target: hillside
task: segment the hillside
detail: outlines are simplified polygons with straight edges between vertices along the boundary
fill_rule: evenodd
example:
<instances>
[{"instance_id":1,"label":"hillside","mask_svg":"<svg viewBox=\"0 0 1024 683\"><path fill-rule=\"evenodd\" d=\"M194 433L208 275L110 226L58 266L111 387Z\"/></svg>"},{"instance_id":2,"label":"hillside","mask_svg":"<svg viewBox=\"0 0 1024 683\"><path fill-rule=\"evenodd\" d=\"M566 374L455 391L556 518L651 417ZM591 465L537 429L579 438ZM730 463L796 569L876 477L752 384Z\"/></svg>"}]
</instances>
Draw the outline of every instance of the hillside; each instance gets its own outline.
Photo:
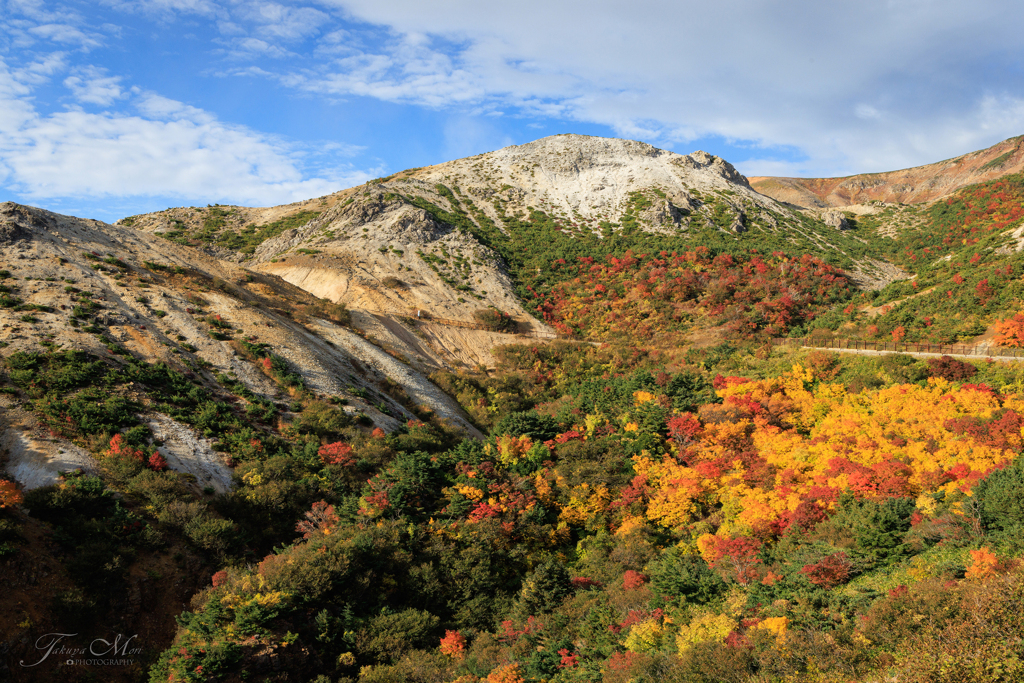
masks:
<instances>
[{"instance_id":1,"label":"hillside","mask_svg":"<svg viewBox=\"0 0 1024 683\"><path fill-rule=\"evenodd\" d=\"M1024 669L1022 544L1024 366L1018 363L838 354L772 346L777 336L968 340L1022 307L1024 173L1008 173L925 204L876 204L862 211L795 208L758 193L727 162L700 152L682 156L632 141L556 136L474 157L416 169L286 207L179 207L106 224L9 203L0 205L0 554L8 589L0 599L0 681L294 681L298 683L498 683L668 680L702 683L937 681L963 683L1019 680ZM65 632L72 647L88 634L136 634L140 648L116 666L40 662L38 637Z\"/></svg>"},{"instance_id":2,"label":"hillside","mask_svg":"<svg viewBox=\"0 0 1024 683\"><path fill-rule=\"evenodd\" d=\"M877 202L889 204L916 204L930 202L949 195L963 187L993 180L1005 175L1024 171L1024 135L1005 140L988 148L936 163L896 171L860 174L842 178L750 177L750 186L758 192L785 203L806 208L840 207Z\"/></svg>"},{"instance_id":3,"label":"hillside","mask_svg":"<svg viewBox=\"0 0 1024 683\"><path fill-rule=\"evenodd\" d=\"M526 287L551 280L551 262L560 257L594 256L652 244L683 249L698 245L741 252L751 248L813 254L844 265L868 267L862 241L814 218L791 210L754 191L728 162L701 152L683 156L638 142L563 135L435 166L408 170L326 198L316 212L295 204L285 222L262 222L267 211L230 207L179 209L125 219L121 223L222 254L229 248L243 249L239 261L332 299L343 295L357 307L407 311L421 306L443 317L469 319L473 311L489 305L507 309L525 324L534 324L519 309L513 289L522 297Z\"/></svg>"},{"instance_id":4,"label":"hillside","mask_svg":"<svg viewBox=\"0 0 1024 683\"><path fill-rule=\"evenodd\" d=\"M290 421L288 383L250 361L253 354L274 358L308 393L345 398L343 412L391 431L416 416L414 410L427 410L476 435L459 408L420 372L382 351L343 325L349 319L344 307L319 300L273 276L262 275L126 228L66 217L8 203L0 207L0 254L4 263L0 309L0 340L4 355L71 349L118 363L124 358L163 364L212 393L249 409L260 405ZM28 488L56 482L57 473L73 466L96 472L96 467L88 453L61 440L39 439L16 403L9 402L0 428L8 459L4 467ZM230 484L230 471L210 448L210 442L156 411L149 417L173 468L196 475L200 487L210 485L223 492ZM61 429L50 423L49 430L63 436Z\"/></svg>"},{"instance_id":5,"label":"hillside","mask_svg":"<svg viewBox=\"0 0 1024 683\"><path fill-rule=\"evenodd\" d=\"M845 216L858 233L872 236L873 254L906 274L902 278L872 292L861 292L842 310L817 317L815 326L843 338L898 340L948 343L957 342L990 344L1001 322L1019 313L1024 295L1020 279L1024 264L1021 230L1024 217L1024 173L1013 173L982 183L961 188L944 198L923 204L901 205L873 205L870 211L846 212Z\"/></svg>"}]
</instances>

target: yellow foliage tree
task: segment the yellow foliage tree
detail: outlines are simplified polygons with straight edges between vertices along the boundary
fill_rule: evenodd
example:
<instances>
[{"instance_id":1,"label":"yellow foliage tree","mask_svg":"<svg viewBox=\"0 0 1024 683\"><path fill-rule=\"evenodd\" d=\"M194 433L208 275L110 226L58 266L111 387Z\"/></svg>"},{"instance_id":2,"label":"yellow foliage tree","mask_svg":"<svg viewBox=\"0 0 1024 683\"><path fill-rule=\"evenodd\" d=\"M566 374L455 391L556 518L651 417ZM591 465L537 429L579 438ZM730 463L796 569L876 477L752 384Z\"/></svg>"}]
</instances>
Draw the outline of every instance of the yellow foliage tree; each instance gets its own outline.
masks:
<instances>
[{"instance_id":1,"label":"yellow foliage tree","mask_svg":"<svg viewBox=\"0 0 1024 683\"><path fill-rule=\"evenodd\" d=\"M524 683L525 680L517 663L510 663L498 667L491 671L485 679L486 683Z\"/></svg>"},{"instance_id":2,"label":"yellow foliage tree","mask_svg":"<svg viewBox=\"0 0 1024 683\"><path fill-rule=\"evenodd\" d=\"M623 644L628 651L639 653L655 651L661 648L664 626L656 620L648 620L633 625Z\"/></svg>"},{"instance_id":3,"label":"yellow foliage tree","mask_svg":"<svg viewBox=\"0 0 1024 683\"><path fill-rule=\"evenodd\" d=\"M611 500L611 494L607 486L603 484L592 486L586 482L571 489L569 500L563 507L559 517L559 521L570 525L592 527L600 516L605 513Z\"/></svg>"},{"instance_id":4,"label":"yellow foliage tree","mask_svg":"<svg viewBox=\"0 0 1024 683\"><path fill-rule=\"evenodd\" d=\"M688 523L692 520L697 507L696 502L704 492L703 477L694 470L680 464L672 458L666 457L658 462L645 455L633 456L635 473L647 477L653 492L647 510L647 518L663 527L674 528Z\"/></svg>"},{"instance_id":5,"label":"yellow foliage tree","mask_svg":"<svg viewBox=\"0 0 1024 683\"><path fill-rule=\"evenodd\" d=\"M504 435L497 439L498 460L505 466L510 466L514 465L527 456L534 444L531 438L526 435L515 437L508 435Z\"/></svg>"},{"instance_id":6,"label":"yellow foliage tree","mask_svg":"<svg viewBox=\"0 0 1024 683\"><path fill-rule=\"evenodd\" d=\"M736 621L727 615L721 614L706 613L692 620L689 624L681 626L676 638L677 649L682 653L694 645L705 642L723 642L729 634L737 625Z\"/></svg>"},{"instance_id":7,"label":"yellow foliage tree","mask_svg":"<svg viewBox=\"0 0 1024 683\"><path fill-rule=\"evenodd\" d=\"M764 619L756 625L755 629L766 631L774 635L777 643L781 644L785 641L789 623L788 617L783 616L781 617L769 617Z\"/></svg>"}]
</instances>

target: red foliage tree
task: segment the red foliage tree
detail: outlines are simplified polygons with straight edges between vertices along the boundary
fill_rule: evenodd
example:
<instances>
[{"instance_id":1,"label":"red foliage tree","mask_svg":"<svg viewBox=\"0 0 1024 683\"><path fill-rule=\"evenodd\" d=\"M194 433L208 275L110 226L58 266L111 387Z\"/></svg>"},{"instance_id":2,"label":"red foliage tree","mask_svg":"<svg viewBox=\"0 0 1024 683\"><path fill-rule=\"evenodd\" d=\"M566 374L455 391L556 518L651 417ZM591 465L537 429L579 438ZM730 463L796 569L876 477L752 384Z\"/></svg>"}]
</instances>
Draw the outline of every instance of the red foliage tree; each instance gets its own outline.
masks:
<instances>
[{"instance_id":1,"label":"red foliage tree","mask_svg":"<svg viewBox=\"0 0 1024 683\"><path fill-rule=\"evenodd\" d=\"M332 465L352 466L356 460L352 446L344 442L335 442L323 446L318 450L318 454L324 464Z\"/></svg>"},{"instance_id":2,"label":"red foliage tree","mask_svg":"<svg viewBox=\"0 0 1024 683\"><path fill-rule=\"evenodd\" d=\"M832 589L846 582L850 577L851 564L845 553L839 552L824 558L817 563L804 566L799 572L805 575L811 583L826 589Z\"/></svg>"},{"instance_id":3,"label":"red foliage tree","mask_svg":"<svg viewBox=\"0 0 1024 683\"><path fill-rule=\"evenodd\" d=\"M949 381L964 381L974 376L978 369L973 365L953 358L947 355L938 358L931 358L926 361L929 367L929 375L933 377L940 377Z\"/></svg>"},{"instance_id":4,"label":"red foliage tree","mask_svg":"<svg viewBox=\"0 0 1024 683\"><path fill-rule=\"evenodd\" d=\"M562 669L569 668L575 668L579 663L578 655L576 653L572 653L566 647L558 651L559 656L562 658L558 668Z\"/></svg>"},{"instance_id":5,"label":"red foliage tree","mask_svg":"<svg viewBox=\"0 0 1024 683\"><path fill-rule=\"evenodd\" d=\"M1017 313L1011 318L999 321L995 325L995 331L994 342L999 345L1019 348L1024 346L1024 313Z\"/></svg>"},{"instance_id":6,"label":"red foliage tree","mask_svg":"<svg viewBox=\"0 0 1024 683\"><path fill-rule=\"evenodd\" d=\"M17 486L14 482L6 480L0 480L0 509L11 507L18 505L23 501L23 497Z\"/></svg>"},{"instance_id":7,"label":"red foliage tree","mask_svg":"<svg viewBox=\"0 0 1024 683\"><path fill-rule=\"evenodd\" d=\"M754 539L744 536L730 538L715 536L704 536L699 543L702 547L702 554L709 565L723 574L727 578L735 580L744 586L756 577L757 569L761 562L757 555L761 547L761 543Z\"/></svg>"},{"instance_id":8,"label":"red foliage tree","mask_svg":"<svg viewBox=\"0 0 1024 683\"><path fill-rule=\"evenodd\" d=\"M298 522L296 526L296 531L303 533L303 538L307 539L318 533L328 535L332 529L340 520L333 507L324 501L320 501L313 504L311 510L305 513L306 520Z\"/></svg>"},{"instance_id":9,"label":"red foliage tree","mask_svg":"<svg viewBox=\"0 0 1024 683\"><path fill-rule=\"evenodd\" d=\"M633 570L627 570L624 575L623 584L624 589L628 591L635 590L644 586L648 582L649 578L647 575Z\"/></svg>"},{"instance_id":10,"label":"red foliage tree","mask_svg":"<svg viewBox=\"0 0 1024 683\"><path fill-rule=\"evenodd\" d=\"M464 635L458 630L446 630L445 636L441 639L439 648L442 654L446 655L457 661L464 659L467 647L467 641Z\"/></svg>"}]
</instances>

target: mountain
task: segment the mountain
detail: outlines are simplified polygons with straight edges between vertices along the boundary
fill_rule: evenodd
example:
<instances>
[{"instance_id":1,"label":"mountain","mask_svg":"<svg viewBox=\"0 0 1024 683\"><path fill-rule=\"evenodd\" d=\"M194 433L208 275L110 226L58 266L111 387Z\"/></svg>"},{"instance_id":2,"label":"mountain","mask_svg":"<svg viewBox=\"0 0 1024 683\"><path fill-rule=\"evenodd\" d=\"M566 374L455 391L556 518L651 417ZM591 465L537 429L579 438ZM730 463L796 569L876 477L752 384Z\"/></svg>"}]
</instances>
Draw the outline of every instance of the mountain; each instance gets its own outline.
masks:
<instances>
[{"instance_id":1,"label":"mountain","mask_svg":"<svg viewBox=\"0 0 1024 683\"><path fill-rule=\"evenodd\" d=\"M168 365L216 396L227 396L244 407L272 400L287 417L289 394L271 372L262 372L245 358L257 344L299 377L305 390L319 396L345 396L345 413L362 416L389 431L418 416L413 411L418 405L477 435L457 405L408 362L387 353L347 327L348 314L344 307L321 300L273 275L262 274L130 228L63 216L6 202L0 206L0 257L5 265L0 304L0 338L5 356L48 349L72 349L116 362L121 357ZM87 454L62 442L40 441L4 422L3 439L12 458L6 468L28 487L51 483L59 472L73 466L96 470ZM205 443L200 453L207 462L194 463L189 455L176 465L223 491L230 483L230 475ZM168 433L198 442L185 427L154 411L154 417ZM408 354L435 355L420 339L413 337L402 347ZM165 445L169 452L185 449L172 438ZM232 397L234 384L250 398ZM397 395L389 386L402 387Z\"/></svg>"},{"instance_id":2,"label":"mountain","mask_svg":"<svg viewBox=\"0 0 1024 683\"><path fill-rule=\"evenodd\" d=\"M809 254L848 270L853 280L869 287L889 282L893 274L864 251L864 240L841 229L849 226L839 213L815 214L794 210L754 191L730 163L701 151L682 156L640 142L571 135L560 135L434 166L412 169L316 200L270 209L231 207L181 208L123 219L121 223L238 263L257 272L273 274L317 296L346 303L353 312L374 311L403 316L416 314L470 322L489 309L507 312L524 331L549 335L552 329L533 316L549 292L568 276L557 264L592 258L603 261L609 253L686 252L701 244L716 253Z\"/></svg>"},{"instance_id":3,"label":"mountain","mask_svg":"<svg viewBox=\"0 0 1024 683\"><path fill-rule=\"evenodd\" d=\"M1024 302L1024 174L1007 172L924 204L802 208L762 194L726 161L701 152L681 156L637 142L565 135L389 176L325 196L279 207L180 207L106 224L10 203L0 204L0 552L6 591L0 595L0 680L339 681L801 680L812 669L823 680L946 680L928 673L936 661L954 671L1019 673L1021 616L1018 552L1024 376L1015 364L902 355L843 355L773 345L774 336L945 342L975 340ZM121 634L140 646L113 666L40 659L42 634L64 634L69 648Z\"/></svg>"},{"instance_id":4,"label":"mountain","mask_svg":"<svg viewBox=\"0 0 1024 683\"><path fill-rule=\"evenodd\" d=\"M928 304L963 259L987 282L1004 281L1007 255L1019 252L1000 204L986 200L992 222L976 211L952 225L985 225L987 258L978 263L976 237L944 246L939 208L892 207L854 214L795 208L765 195L777 179L745 179L728 162L703 152L681 155L629 140L560 135L459 160L402 172L326 196L279 207L185 207L125 218L113 226L8 203L0 206L0 252L6 265L0 311L0 339L6 355L60 347L116 360L118 353L178 370L216 395L231 396L234 382L252 397L234 399L240 407L270 400L289 422L286 386L252 365L252 356L278 358L314 397L344 397L344 411L391 432L423 410L479 436L463 409L426 377L432 373L494 366L493 347L518 338L486 328L496 320L509 330L535 338L565 333L600 339L667 333L664 344L721 339L740 330L779 334L802 325L839 325L853 335L856 315L821 314L850 296L849 283L878 287L913 276L917 279L873 296L876 308L893 303L875 325L958 337L984 332L976 315L906 315L899 306L922 287L914 305L965 309L958 296ZM1009 173L1021 164L1022 137L929 167L876 175L878 196L901 191L899 179L940 192L974 179ZM58 443L30 442L7 425L3 438L10 453L28 454L8 467L24 484L39 486L71 463L95 470L87 452ZM207 447L203 465L186 459L171 464L222 490L231 478ZM814 277L805 280L774 251L822 259ZM864 175L834 185L824 199L838 199ZM643 252L678 253L682 261L651 261ZM619 291L618 303L596 292L601 281ZM828 274L826 262L846 267L850 281ZM641 257L614 267L605 257L630 253ZM189 442L186 426L170 420L166 429ZM823 188L825 181L806 180L785 187ZM944 250L950 253L935 267L920 269ZM758 275L751 280L750 254L757 252ZM712 261L716 253L733 255L729 262ZM654 277L676 281L651 287ZM711 246L706 257L691 250Z\"/></svg>"},{"instance_id":5,"label":"mountain","mask_svg":"<svg viewBox=\"0 0 1024 683\"><path fill-rule=\"evenodd\" d=\"M494 314L507 330L536 338L555 335L537 306L572 279L556 262L657 248L683 252L705 243L739 254L774 243L793 252L808 250L833 257L851 242L842 232L756 193L730 163L702 152L682 156L633 141L562 135L434 166L409 170L327 196L278 207L189 207L130 217L111 225L9 203L0 205L0 254L5 265L0 304L0 342L5 356L69 349L116 364L125 359L162 364L243 412L264 406L285 424L297 419L284 377L294 377L308 396L341 400L344 413L390 432L428 412L473 435L480 435L461 407L426 377L434 372L494 366L493 347L519 338L487 329ZM99 471L87 448L32 436L30 415L16 412L2 424L10 474L30 488L50 483L69 466ZM145 415L172 468L195 475L199 485L226 490L231 474L211 446L214 442L153 404ZM565 316L546 317L566 331ZM275 358L276 369L261 368L267 358ZM691 327L695 308L681 314ZM200 444L191 455L184 444Z\"/></svg>"},{"instance_id":6,"label":"mountain","mask_svg":"<svg viewBox=\"0 0 1024 683\"><path fill-rule=\"evenodd\" d=\"M750 177L750 186L758 192L785 203L806 208L842 207L875 202L906 204L926 203L949 195L963 187L993 180L1006 175L1024 171L1024 136L1015 136L986 149L931 164L897 171L859 174L842 178Z\"/></svg>"}]
</instances>

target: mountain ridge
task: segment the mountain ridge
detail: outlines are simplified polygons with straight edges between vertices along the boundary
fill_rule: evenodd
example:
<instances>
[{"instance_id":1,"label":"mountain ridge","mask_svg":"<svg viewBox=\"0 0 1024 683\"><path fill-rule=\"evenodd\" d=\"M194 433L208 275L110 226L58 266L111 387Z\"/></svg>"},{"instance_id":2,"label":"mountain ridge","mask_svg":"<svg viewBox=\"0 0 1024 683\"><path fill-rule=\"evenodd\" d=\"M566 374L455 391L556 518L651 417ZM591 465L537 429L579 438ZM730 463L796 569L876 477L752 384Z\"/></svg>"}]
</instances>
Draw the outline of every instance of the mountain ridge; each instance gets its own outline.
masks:
<instances>
[{"instance_id":1,"label":"mountain ridge","mask_svg":"<svg viewBox=\"0 0 1024 683\"><path fill-rule=\"evenodd\" d=\"M835 208L877 202L904 204L926 203L945 197L961 188L1024 170L1024 135L1010 138L988 148L964 154L950 159L901 170L828 178L809 178L754 176L749 179L751 185L756 191L784 202L805 208Z\"/></svg>"}]
</instances>

